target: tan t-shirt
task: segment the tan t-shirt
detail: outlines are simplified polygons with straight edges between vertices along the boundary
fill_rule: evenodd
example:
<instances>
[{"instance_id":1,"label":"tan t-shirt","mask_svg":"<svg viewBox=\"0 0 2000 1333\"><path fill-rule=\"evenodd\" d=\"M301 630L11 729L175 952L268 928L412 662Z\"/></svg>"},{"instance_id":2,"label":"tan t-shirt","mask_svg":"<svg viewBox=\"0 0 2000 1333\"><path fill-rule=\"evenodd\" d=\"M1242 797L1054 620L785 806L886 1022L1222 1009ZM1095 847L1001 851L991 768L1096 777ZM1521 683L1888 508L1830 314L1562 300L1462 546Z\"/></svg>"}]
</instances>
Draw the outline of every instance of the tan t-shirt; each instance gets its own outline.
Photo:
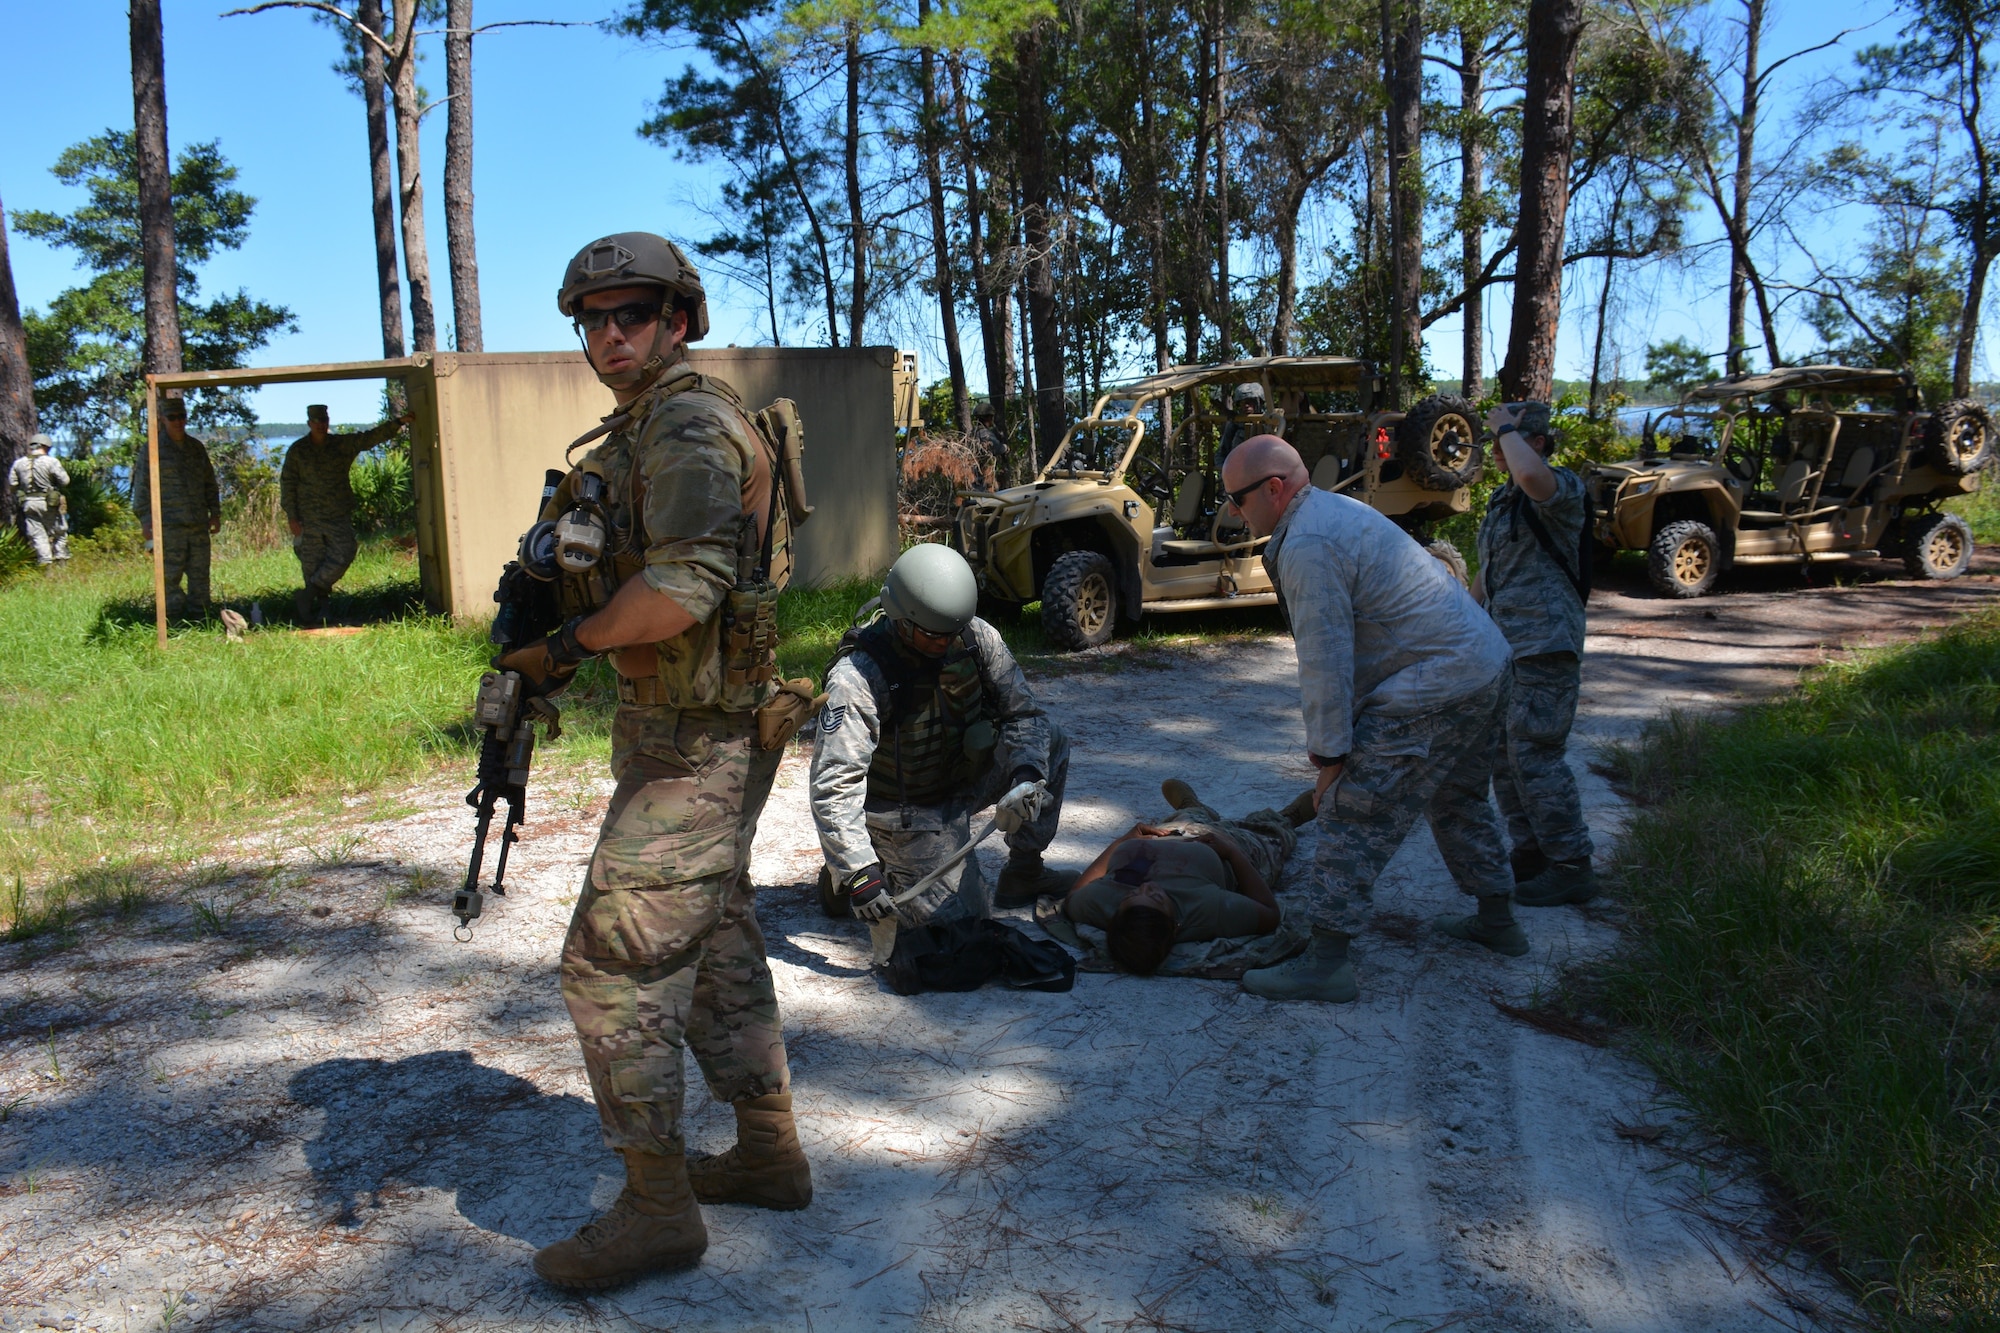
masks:
<instances>
[{"instance_id":1,"label":"tan t-shirt","mask_svg":"<svg viewBox=\"0 0 2000 1333\"><path fill-rule=\"evenodd\" d=\"M1149 838L1129 840L1113 852L1105 876L1072 892L1064 908L1071 921L1107 929L1128 889L1111 877L1111 873L1126 867L1140 868L1144 878L1158 885L1176 904L1178 925L1176 935L1178 941L1204 941L1260 934L1261 905L1236 891L1234 874L1214 849L1197 841L1175 838Z\"/></svg>"}]
</instances>

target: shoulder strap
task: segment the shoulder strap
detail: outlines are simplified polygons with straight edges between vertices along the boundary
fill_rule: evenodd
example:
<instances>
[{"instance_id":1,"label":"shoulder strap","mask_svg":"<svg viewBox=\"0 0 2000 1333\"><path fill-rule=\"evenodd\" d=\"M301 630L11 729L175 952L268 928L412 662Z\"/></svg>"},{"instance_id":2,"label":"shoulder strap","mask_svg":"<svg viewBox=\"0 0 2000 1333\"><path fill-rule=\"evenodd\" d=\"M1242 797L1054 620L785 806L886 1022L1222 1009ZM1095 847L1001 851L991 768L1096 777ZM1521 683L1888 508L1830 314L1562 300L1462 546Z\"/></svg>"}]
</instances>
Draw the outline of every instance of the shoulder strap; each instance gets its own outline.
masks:
<instances>
[{"instance_id":1,"label":"shoulder strap","mask_svg":"<svg viewBox=\"0 0 2000 1333\"><path fill-rule=\"evenodd\" d=\"M1587 602L1589 587L1561 553L1550 535L1537 516L1533 502L1517 488L1516 511L1527 523L1539 546L1564 575L1580 602Z\"/></svg>"}]
</instances>

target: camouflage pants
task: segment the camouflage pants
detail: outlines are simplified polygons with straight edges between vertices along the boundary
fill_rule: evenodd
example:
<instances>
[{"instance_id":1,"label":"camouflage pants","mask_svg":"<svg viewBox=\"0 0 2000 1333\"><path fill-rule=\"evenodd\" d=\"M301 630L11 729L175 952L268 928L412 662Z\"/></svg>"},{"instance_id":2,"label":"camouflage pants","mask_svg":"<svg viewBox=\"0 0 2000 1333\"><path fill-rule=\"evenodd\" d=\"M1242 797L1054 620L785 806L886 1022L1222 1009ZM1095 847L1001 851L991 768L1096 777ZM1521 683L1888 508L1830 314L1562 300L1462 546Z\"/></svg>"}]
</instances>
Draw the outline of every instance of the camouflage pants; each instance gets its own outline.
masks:
<instances>
[{"instance_id":1,"label":"camouflage pants","mask_svg":"<svg viewBox=\"0 0 2000 1333\"><path fill-rule=\"evenodd\" d=\"M1007 746L1002 743L984 777L963 794L937 806L910 806L906 811L892 802L867 810L866 821L872 845L880 858L892 890L907 888L929 874L972 836L972 816L1002 796L1015 765ZM965 918L980 919L991 916L991 896L975 855L967 857L956 877L949 875L918 898L896 909L901 924L914 925ZM1040 853L1052 843L1058 828L1069 765L1069 746L1061 727L1050 721L1050 801L1038 820L1004 836L1009 848Z\"/></svg>"},{"instance_id":2,"label":"camouflage pants","mask_svg":"<svg viewBox=\"0 0 2000 1333\"><path fill-rule=\"evenodd\" d=\"M207 525L172 524L164 526L159 544L165 575L166 613L175 617L191 604L196 609L205 609L210 601L210 535Z\"/></svg>"},{"instance_id":3,"label":"camouflage pants","mask_svg":"<svg viewBox=\"0 0 2000 1333\"><path fill-rule=\"evenodd\" d=\"M305 586L321 593L329 593L353 562L358 552L358 539L350 517L342 517L335 519L306 519L295 544Z\"/></svg>"},{"instance_id":4,"label":"camouflage pants","mask_svg":"<svg viewBox=\"0 0 2000 1333\"><path fill-rule=\"evenodd\" d=\"M1209 807L1198 804L1183 808L1157 823L1157 827L1186 829L1196 832L1208 831L1227 835L1237 846L1273 893L1279 889L1286 862L1297 844L1297 833L1285 816L1274 810L1260 809L1235 820L1226 819Z\"/></svg>"},{"instance_id":5,"label":"camouflage pants","mask_svg":"<svg viewBox=\"0 0 2000 1333\"><path fill-rule=\"evenodd\" d=\"M1488 796L1494 754L1505 715L1509 678L1505 674L1497 683L1446 707L1410 716L1362 715L1355 724L1351 750L1342 773L1321 802L1310 907L1312 926L1360 934L1373 911L1373 885L1420 815L1426 816L1447 867L1463 892L1477 896L1511 894L1513 881L1499 824Z\"/></svg>"},{"instance_id":6,"label":"camouflage pants","mask_svg":"<svg viewBox=\"0 0 2000 1333\"><path fill-rule=\"evenodd\" d=\"M21 520L23 534L34 553L38 565L47 566L56 561L65 561L69 559L67 544L68 529L66 516L47 502L31 500L22 507Z\"/></svg>"},{"instance_id":7,"label":"camouflage pants","mask_svg":"<svg viewBox=\"0 0 2000 1333\"><path fill-rule=\"evenodd\" d=\"M1559 653L1524 657L1515 662L1515 687L1507 712L1504 737L1495 763L1494 788L1514 849L1539 848L1548 858L1560 860L1588 859L1593 853L1592 841L1582 815L1579 792L1566 756L1567 739L1574 719L1580 688L1580 659L1573 653Z\"/></svg>"},{"instance_id":8,"label":"camouflage pants","mask_svg":"<svg viewBox=\"0 0 2000 1333\"><path fill-rule=\"evenodd\" d=\"M615 1149L680 1152L685 1049L690 1047L715 1097L729 1103L789 1089L789 1075L779 1012L748 870L752 841L782 753L757 747L754 714L626 706L614 720L612 769L617 783L561 954L561 991L577 1029L606 1144Z\"/></svg>"}]
</instances>

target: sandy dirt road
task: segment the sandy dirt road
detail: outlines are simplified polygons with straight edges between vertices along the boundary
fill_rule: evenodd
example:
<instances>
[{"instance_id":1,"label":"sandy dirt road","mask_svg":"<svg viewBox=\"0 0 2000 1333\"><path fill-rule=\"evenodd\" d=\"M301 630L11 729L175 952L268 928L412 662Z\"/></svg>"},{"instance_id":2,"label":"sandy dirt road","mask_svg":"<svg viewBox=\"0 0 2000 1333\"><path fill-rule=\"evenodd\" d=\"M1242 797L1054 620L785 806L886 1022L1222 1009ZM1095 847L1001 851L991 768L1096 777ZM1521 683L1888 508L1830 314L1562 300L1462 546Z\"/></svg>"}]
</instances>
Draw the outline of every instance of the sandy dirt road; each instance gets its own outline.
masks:
<instances>
[{"instance_id":1,"label":"sandy dirt road","mask_svg":"<svg viewBox=\"0 0 2000 1333\"><path fill-rule=\"evenodd\" d=\"M1751 1329L1829 1326L1847 1306L1834 1283L1792 1258L1753 1180L1678 1122L1641 1066L1504 1016L1494 1001L1528 1007L1555 965L1614 944L1616 910L1527 913L1535 955L1511 962L1428 938L1422 920L1459 904L1426 833L1411 839L1378 888L1382 927L1355 946L1363 999L1345 1008L1267 1005L1229 983L1081 975L1074 993L896 997L869 977L861 928L822 919L808 894L818 863L796 758L783 770L754 858L818 1198L801 1214L709 1209L712 1248L701 1269L582 1302L540 1285L526 1266L531 1249L565 1234L615 1194L552 964L606 788L593 778L546 783L510 896L466 946L452 943L444 910L469 834L458 791L439 785L408 793L406 814L246 847L227 865L188 868L183 898L61 940L0 947L0 1316L5 1327L357 1330L428 1329ZM1159 812L1158 780L1181 774L1224 810L1281 802L1306 784L1290 641L1251 637L1178 651L1128 644L1040 669L1037 683L1078 744L1058 860L1075 866L1135 818ZM1994 600L1994 565L1943 588L1882 581L1886 567L1838 589L1772 577L1695 604L1669 604L1621 583L1596 598L1577 765L1600 844L1615 836L1623 805L1585 763L1590 745L1626 738L1663 706L1712 707L1776 692L1842 644L1903 636ZM729 1119L692 1080L690 1142L724 1146Z\"/></svg>"}]
</instances>

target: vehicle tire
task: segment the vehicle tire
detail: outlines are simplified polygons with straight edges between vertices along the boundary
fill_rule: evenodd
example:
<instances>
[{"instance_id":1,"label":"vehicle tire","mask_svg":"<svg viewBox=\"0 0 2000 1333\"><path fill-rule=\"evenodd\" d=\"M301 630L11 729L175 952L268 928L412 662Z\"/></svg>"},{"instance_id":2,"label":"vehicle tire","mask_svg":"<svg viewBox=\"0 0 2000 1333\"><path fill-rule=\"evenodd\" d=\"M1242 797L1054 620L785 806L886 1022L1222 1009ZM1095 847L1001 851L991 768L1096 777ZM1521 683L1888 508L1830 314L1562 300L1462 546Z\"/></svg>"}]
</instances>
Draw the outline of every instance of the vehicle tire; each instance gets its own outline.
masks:
<instances>
[{"instance_id":1,"label":"vehicle tire","mask_svg":"<svg viewBox=\"0 0 2000 1333\"><path fill-rule=\"evenodd\" d=\"M1423 488L1448 492L1473 483L1480 473L1483 456L1481 442L1482 429L1473 403L1456 396L1437 395L1421 400L1397 426L1398 453L1410 475Z\"/></svg>"},{"instance_id":2,"label":"vehicle tire","mask_svg":"<svg viewBox=\"0 0 2000 1333\"><path fill-rule=\"evenodd\" d=\"M1109 640L1114 632L1118 612L1116 574L1110 559L1096 551L1069 551L1056 560L1044 583L1041 598L1043 631L1061 650L1078 651L1098 646Z\"/></svg>"},{"instance_id":3,"label":"vehicle tire","mask_svg":"<svg viewBox=\"0 0 2000 1333\"><path fill-rule=\"evenodd\" d=\"M1931 426L1932 454L1941 468L1952 475L1965 475L1976 471L1993 459L1995 447L1995 421L1986 407L1971 400L1956 400L1946 404L1933 415Z\"/></svg>"},{"instance_id":4,"label":"vehicle tire","mask_svg":"<svg viewBox=\"0 0 2000 1333\"><path fill-rule=\"evenodd\" d=\"M825 915L831 918L851 918L853 914L851 905L846 895L837 891L830 867L822 865L817 882L818 903Z\"/></svg>"},{"instance_id":5,"label":"vehicle tire","mask_svg":"<svg viewBox=\"0 0 2000 1333\"><path fill-rule=\"evenodd\" d=\"M1714 531L1708 524L1693 520L1682 520L1667 525L1652 539L1647 552L1647 571L1650 582L1664 596L1680 599L1701 597L1712 588L1722 569L1722 547Z\"/></svg>"},{"instance_id":6,"label":"vehicle tire","mask_svg":"<svg viewBox=\"0 0 2000 1333\"><path fill-rule=\"evenodd\" d=\"M1956 514L1933 513L1911 520L1906 529L1903 558L1906 569L1913 577L1937 581L1957 578L1968 570L1974 546L1972 534L1966 522Z\"/></svg>"}]
</instances>

